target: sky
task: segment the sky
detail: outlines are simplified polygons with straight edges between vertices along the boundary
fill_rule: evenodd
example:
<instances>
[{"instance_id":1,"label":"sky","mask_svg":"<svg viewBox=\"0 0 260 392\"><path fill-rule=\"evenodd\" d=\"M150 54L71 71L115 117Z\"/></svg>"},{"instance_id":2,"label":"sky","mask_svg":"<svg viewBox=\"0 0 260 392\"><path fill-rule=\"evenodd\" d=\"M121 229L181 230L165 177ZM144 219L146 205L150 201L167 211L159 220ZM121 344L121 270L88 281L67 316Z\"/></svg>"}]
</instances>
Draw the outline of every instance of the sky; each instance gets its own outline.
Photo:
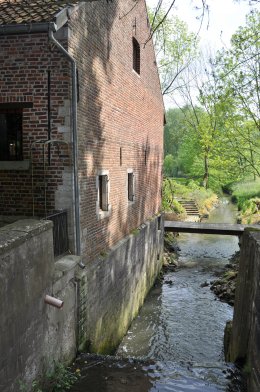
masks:
<instances>
[{"instance_id":1,"label":"sky","mask_svg":"<svg viewBox=\"0 0 260 392\"><path fill-rule=\"evenodd\" d=\"M210 45L212 48L219 49L224 46L229 46L229 42L232 35L240 25L245 25L245 16L253 8L249 6L247 0L242 0L239 2L235 2L232 0L207 0L207 4L209 5L209 17L205 16L203 26L200 32L201 44L206 46ZM176 0L175 2L176 6L174 8L173 13L188 24L189 30L198 33L200 22L197 18L201 13L201 11L195 9L196 5L201 6L201 0ZM147 5L152 7L157 4L158 0L146 0ZM163 0L163 3L167 8L167 4L171 3L171 0ZM260 3L256 6L260 11Z\"/></svg>"}]
</instances>

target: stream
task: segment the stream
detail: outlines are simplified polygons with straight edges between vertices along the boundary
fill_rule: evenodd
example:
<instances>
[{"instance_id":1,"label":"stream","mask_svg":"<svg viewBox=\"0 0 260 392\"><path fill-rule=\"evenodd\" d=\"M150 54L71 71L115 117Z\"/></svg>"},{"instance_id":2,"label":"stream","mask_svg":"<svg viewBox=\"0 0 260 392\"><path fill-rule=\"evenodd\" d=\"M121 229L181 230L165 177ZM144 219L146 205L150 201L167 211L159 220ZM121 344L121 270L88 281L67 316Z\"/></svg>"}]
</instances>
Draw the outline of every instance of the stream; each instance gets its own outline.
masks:
<instances>
[{"instance_id":1,"label":"stream","mask_svg":"<svg viewBox=\"0 0 260 392\"><path fill-rule=\"evenodd\" d=\"M233 308L229 305L218 300L208 286L204 287L205 282L210 283L228 262L229 258L239 249L237 237L214 235L190 234L182 234L177 237L175 246L179 249L177 253L179 267L176 272L171 271L166 273L162 282L158 282L150 292L138 316L133 322L127 334L119 346L115 356L82 355L78 360L78 365L81 369L81 379L71 390L75 392L89 391L98 392L148 392L163 391L189 392L242 391L239 372L234 365L225 363L223 349L223 338L226 321L233 318ZM210 214L209 222L235 223L235 208L229 203L227 199L223 199L218 207Z\"/></svg>"}]
</instances>

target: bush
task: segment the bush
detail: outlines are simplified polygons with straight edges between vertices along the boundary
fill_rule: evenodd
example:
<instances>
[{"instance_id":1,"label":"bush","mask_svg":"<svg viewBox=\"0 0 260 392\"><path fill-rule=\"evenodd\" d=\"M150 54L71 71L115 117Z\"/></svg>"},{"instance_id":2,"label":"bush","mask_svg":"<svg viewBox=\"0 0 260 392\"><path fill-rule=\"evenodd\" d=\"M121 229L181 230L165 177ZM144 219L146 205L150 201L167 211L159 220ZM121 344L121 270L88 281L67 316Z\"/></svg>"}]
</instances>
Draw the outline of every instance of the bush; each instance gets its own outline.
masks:
<instances>
[{"instance_id":1,"label":"bush","mask_svg":"<svg viewBox=\"0 0 260 392\"><path fill-rule=\"evenodd\" d=\"M168 211L168 212L172 211L178 214L183 213L185 212L184 208L181 205L175 198L176 192L176 184L174 180L167 178L163 180L163 195L162 206L164 211Z\"/></svg>"}]
</instances>

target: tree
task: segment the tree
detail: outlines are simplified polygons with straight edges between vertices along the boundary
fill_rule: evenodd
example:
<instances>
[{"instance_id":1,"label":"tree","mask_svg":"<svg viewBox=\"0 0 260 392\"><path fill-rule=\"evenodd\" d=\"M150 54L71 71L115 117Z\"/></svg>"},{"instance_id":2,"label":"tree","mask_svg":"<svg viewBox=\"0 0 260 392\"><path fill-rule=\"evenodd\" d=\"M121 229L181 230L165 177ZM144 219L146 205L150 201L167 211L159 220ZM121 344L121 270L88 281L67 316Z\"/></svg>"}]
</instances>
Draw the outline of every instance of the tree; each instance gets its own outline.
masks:
<instances>
[{"instance_id":1,"label":"tree","mask_svg":"<svg viewBox=\"0 0 260 392\"><path fill-rule=\"evenodd\" d=\"M236 153L239 161L239 170L245 175L251 173L255 177L260 175L260 68L260 11L253 10L247 17L246 22L246 26L240 27L236 33L232 36L230 50L223 50L217 55L216 62L216 77L219 81L218 92L218 97L222 102L222 110L224 119L225 138L232 150L232 154Z\"/></svg>"},{"instance_id":2,"label":"tree","mask_svg":"<svg viewBox=\"0 0 260 392\"><path fill-rule=\"evenodd\" d=\"M229 98L231 96L234 100L237 107L237 111L246 118L252 120L260 133L260 12L255 10L246 17L246 26L240 27L236 33L231 38L231 50L222 50L218 55L216 64L217 66L218 77L222 82L222 87L225 91L225 95Z\"/></svg>"},{"instance_id":3,"label":"tree","mask_svg":"<svg viewBox=\"0 0 260 392\"><path fill-rule=\"evenodd\" d=\"M195 34L191 32L189 32L186 23L182 21L176 16L163 21L165 12L161 7L160 10L154 14L151 10L149 13L150 23L157 26L153 37L161 84L163 94L171 94L175 88L175 82L184 70L189 67L189 66L196 56L198 48L198 40Z\"/></svg>"}]
</instances>

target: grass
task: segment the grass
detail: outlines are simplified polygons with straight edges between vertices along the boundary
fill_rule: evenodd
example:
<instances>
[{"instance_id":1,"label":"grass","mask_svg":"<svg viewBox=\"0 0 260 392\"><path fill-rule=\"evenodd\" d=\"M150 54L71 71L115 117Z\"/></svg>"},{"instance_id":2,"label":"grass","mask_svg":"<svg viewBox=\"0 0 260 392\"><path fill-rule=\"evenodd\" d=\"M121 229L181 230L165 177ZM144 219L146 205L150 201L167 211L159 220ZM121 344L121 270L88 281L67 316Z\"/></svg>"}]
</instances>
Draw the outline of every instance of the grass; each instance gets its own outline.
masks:
<instances>
[{"instance_id":1,"label":"grass","mask_svg":"<svg viewBox=\"0 0 260 392\"><path fill-rule=\"evenodd\" d=\"M239 222L246 224L252 224L260 222L260 179L254 181L242 181L235 183L230 184L224 189L229 191L232 195L232 201L237 204L238 208L240 212L239 217Z\"/></svg>"},{"instance_id":2,"label":"grass","mask_svg":"<svg viewBox=\"0 0 260 392\"><path fill-rule=\"evenodd\" d=\"M256 181L237 182L239 183L237 183L231 184L230 191L231 189L232 197L232 201L236 202L238 204L238 208L242 207L242 205L245 201L256 197L260 197L260 179Z\"/></svg>"}]
</instances>

